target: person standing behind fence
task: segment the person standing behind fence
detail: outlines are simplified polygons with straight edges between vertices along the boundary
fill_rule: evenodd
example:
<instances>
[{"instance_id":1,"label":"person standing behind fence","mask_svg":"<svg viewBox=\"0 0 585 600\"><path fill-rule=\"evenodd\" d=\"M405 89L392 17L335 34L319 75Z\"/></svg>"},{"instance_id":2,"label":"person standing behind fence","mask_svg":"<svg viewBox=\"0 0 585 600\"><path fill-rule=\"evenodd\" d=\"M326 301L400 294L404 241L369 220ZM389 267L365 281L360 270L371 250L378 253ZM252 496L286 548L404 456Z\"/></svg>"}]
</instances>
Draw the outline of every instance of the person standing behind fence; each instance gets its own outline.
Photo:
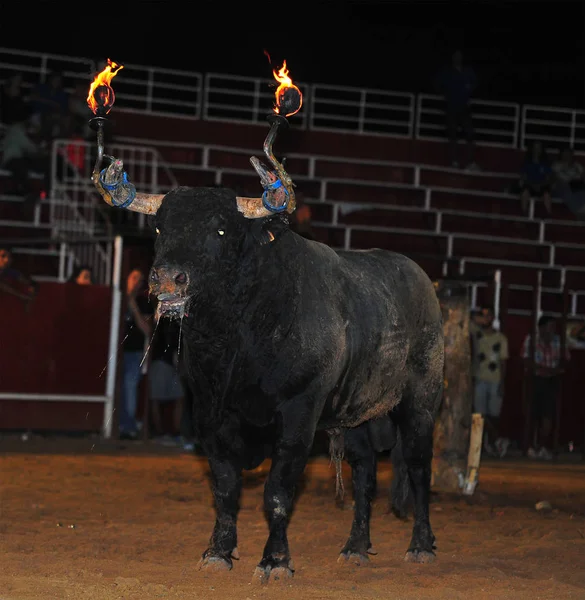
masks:
<instances>
[{"instance_id":1,"label":"person standing behind fence","mask_svg":"<svg viewBox=\"0 0 585 600\"><path fill-rule=\"evenodd\" d=\"M507 336L493 327L494 313L491 308L484 308L476 318L477 325L470 327L470 334L472 338L472 374L474 382L474 411L483 415L485 420L484 450L490 455L496 455L503 459L507 451L509 444L509 439L500 436L499 425L502 406L507 361L509 357Z\"/></svg>"},{"instance_id":2,"label":"person standing behind fence","mask_svg":"<svg viewBox=\"0 0 585 600\"><path fill-rule=\"evenodd\" d=\"M149 339L152 333L152 317L153 311L146 295L145 276L141 269L136 268L131 270L127 278L126 293L127 310L125 316L125 326L123 342L123 353L122 376L119 426L121 439L136 439L138 435L136 415L138 396L138 388L141 377L141 367L145 352L145 339Z\"/></svg>"},{"instance_id":3,"label":"person standing behind fence","mask_svg":"<svg viewBox=\"0 0 585 600\"><path fill-rule=\"evenodd\" d=\"M76 267L75 268L70 276L67 281L69 283L74 283L80 285L93 285L93 273L91 267L83 264Z\"/></svg>"},{"instance_id":4,"label":"person standing behind fence","mask_svg":"<svg viewBox=\"0 0 585 600\"><path fill-rule=\"evenodd\" d=\"M445 98L445 111L447 134L449 142L450 160L453 167L459 167L459 160L457 148L459 127L461 127L467 141L466 166L468 170L477 170L478 166L474 161L474 132L472 120L472 113L470 104L472 95L477 87L478 81L475 71L469 66L464 66L462 52L458 50L452 54L451 64L440 71L437 77L436 84L439 91Z\"/></svg>"},{"instance_id":5,"label":"person standing behind fence","mask_svg":"<svg viewBox=\"0 0 585 600\"><path fill-rule=\"evenodd\" d=\"M561 342L560 337L556 332L556 322L554 318L549 316L541 316L538 321L538 332L534 347L534 364L531 355L531 334L525 337L522 348L522 356L524 360L527 375L532 377L532 392L530 402L531 427L534 429L533 444L528 450L529 458L540 458L546 460L550 460L554 457L549 449L552 445L552 424L556 414L556 406L560 383L560 376L564 371L561 361ZM571 358L567 347L564 354L567 361Z\"/></svg>"}]
</instances>

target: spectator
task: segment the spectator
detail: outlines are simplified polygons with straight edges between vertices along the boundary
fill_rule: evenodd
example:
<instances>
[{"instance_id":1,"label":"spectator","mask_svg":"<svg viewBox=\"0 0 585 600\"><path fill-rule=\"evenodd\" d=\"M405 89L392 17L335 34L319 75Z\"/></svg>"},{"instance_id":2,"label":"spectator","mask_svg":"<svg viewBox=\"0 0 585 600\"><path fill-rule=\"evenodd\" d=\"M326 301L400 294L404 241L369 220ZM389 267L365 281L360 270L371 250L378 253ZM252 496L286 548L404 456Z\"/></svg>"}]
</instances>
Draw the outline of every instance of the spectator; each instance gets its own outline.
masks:
<instances>
[{"instance_id":1,"label":"spectator","mask_svg":"<svg viewBox=\"0 0 585 600\"><path fill-rule=\"evenodd\" d=\"M573 151L570 146L566 146L559 151L559 155L552 165L553 177L553 191L556 196L562 199L570 210L578 217L583 219L585 214L585 169L582 164L575 159Z\"/></svg>"},{"instance_id":2,"label":"spectator","mask_svg":"<svg viewBox=\"0 0 585 600\"><path fill-rule=\"evenodd\" d=\"M305 198L303 192L298 192L295 194L296 204L296 209L291 218L291 229L306 239L314 240L314 237L311 224L312 214L310 206L305 202Z\"/></svg>"},{"instance_id":3,"label":"spectator","mask_svg":"<svg viewBox=\"0 0 585 600\"><path fill-rule=\"evenodd\" d=\"M93 285L93 276L91 267L87 265L79 265L74 269L67 282L71 283L75 283L79 285Z\"/></svg>"},{"instance_id":4,"label":"spectator","mask_svg":"<svg viewBox=\"0 0 585 600\"><path fill-rule=\"evenodd\" d=\"M32 171L42 174L43 179L42 186L45 193L50 187L50 157L46 150L38 141L38 130L29 119L21 119L7 127L3 142L3 151L0 165L10 172L13 186L12 193L23 196L28 200L37 201L42 194L35 190L33 180L30 175Z\"/></svg>"},{"instance_id":5,"label":"spectator","mask_svg":"<svg viewBox=\"0 0 585 600\"><path fill-rule=\"evenodd\" d=\"M57 72L52 72L48 74L47 81L39 83L33 89L31 93L30 100L34 117L40 128L41 137L49 142L53 139L61 136L62 132L64 118L69 114L69 93L64 89L63 77L61 73Z\"/></svg>"},{"instance_id":6,"label":"spectator","mask_svg":"<svg viewBox=\"0 0 585 600\"><path fill-rule=\"evenodd\" d=\"M568 146L561 149L557 159L553 162L552 169L554 180L554 190L558 190L559 196L563 197L563 192L566 186L573 192L582 190L585 186L585 167L575 159L572 147Z\"/></svg>"},{"instance_id":7,"label":"spectator","mask_svg":"<svg viewBox=\"0 0 585 600\"><path fill-rule=\"evenodd\" d=\"M472 374L474 382L474 411L483 415L485 424L484 449L488 454L504 457L509 445L509 439L500 436L499 429L499 422L503 399L507 360L509 356L508 351L508 340L505 334L496 330L493 326L494 314L492 308L484 308L476 318L477 325L470 327L470 331L472 339Z\"/></svg>"},{"instance_id":8,"label":"spectator","mask_svg":"<svg viewBox=\"0 0 585 600\"><path fill-rule=\"evenodd\" d=\"M88 139L92 138L94 134L88 124L88 108L87 104L88 86L87 82L83 80L79 80L75 82L74 90L69 99L69 106L68 110L72 121L72 129L73 133L83 139Z\"/></svg>"},{"instance_id":9,"label":"spectator","mask_svg":"<svg viewBox=\"0 0 585 600\"><path fill-rule=\"evenodd\" d=\"M23 79L21 73L16 73L8 78L0 90L0 122L6 126L27 120L31 113L31 109L28 101L24 93L22 85Z\"/></svg>"},{"instance_id":10,"label":"spectator","mask_svg":"<svg viewBox=\"0 0 585 600\"><path fill-rule=\"evenodd\" d=\"M534 364L531 355L531 334L525 337L522 348L522 355L527 373L532 377L532 396L530 400L531 408L531 426L534 431L534 443L528 450L528 457L552 460L552 455L549 449L552 445L551 437L553 420L556 413L556 404L559 387L560 375L565 372L562 364L560 336L556 333L556 321L551 317L542 315L538 321L538 331L534 349ZM567 346L565 359L570 360L570 354Z\"/></svg>"},{"instance_id":11,"label":"spectator","mask_svg":"<svg viewBox=\"0 0 585 600\"><path fill-rule=\"evenodd\" d=\"M122 383L120 409L120 437L126 439L136 439L138 434L136 416L136 412L138 397L138 388L140 381L142 363L145 355L145 342L152 333L151 321L153 312L145 292L145 276L142 270L136 268L131 270L127 278L126 289L127 310L125 316L125 329L123 341L123 352Z\"/></svg>"},{"instance_id":12,"label":"spectator","mask_svg":"<svg viewBox=\"0 0 585 600\"><path fill-rule=\"evenodd\" d=\"M474 161L474 133L472 119L472 113L470 104L472 95L477 87L478 81L474 70L469 66L464 66L462 52L458 49L452 56L452 63L440 71L437 77L437 88L444 97L446 105L445 110L447 134L449 142L450 161L453 167L459 167L459 160L457 148L459 126L462 130L467 140L467 170L477 170L478 166Z\"/></svg>"},{"instance_id":13,"label":"spectator","mask_svg":"<svg viewBox=\"0 0 585 600\"><path fill-rule=\"evenodd\" d=\"M160 318L152 347L152 360L149 368L148 379L149 377L151 413L155 435L163 435L161 403L174 402L173 411L173 424L174 434L179 434L181 430L181 420L185 396L181 378L178 371L178 350L180 330L176 323L166 318Z\"/></svg>"},{"instance_id":14,"label":"spectator","mask_svg":"<svg viewBox=\"0 0 585 600\"><path fill-rule=\"evenodd\" d=\"M4 246L0 246L0 290L7 292L24 300L27 304L27 310L30 305L30 301L36 296L38 289L38 284L31 277L12 266L13 260L13 253L10 247ZM26 289L26 293L24 294L14 287L14 284L21 285Z\"/></svg>"},{"instance_id":15,"label":"spectator","mask_svg":"<svg viewBox=\"0 0 585 600\"><path fill-rule=\"evenodd\" d=\"M545 149L540 141L534 140L527 149L523 163L520 172L520 178L518 184L522 211L527 214L531 197L535 197L542 198L546 209L550 215L552 207L551 189L552 177L552 170Z\"/></svg>"}]
</instances>

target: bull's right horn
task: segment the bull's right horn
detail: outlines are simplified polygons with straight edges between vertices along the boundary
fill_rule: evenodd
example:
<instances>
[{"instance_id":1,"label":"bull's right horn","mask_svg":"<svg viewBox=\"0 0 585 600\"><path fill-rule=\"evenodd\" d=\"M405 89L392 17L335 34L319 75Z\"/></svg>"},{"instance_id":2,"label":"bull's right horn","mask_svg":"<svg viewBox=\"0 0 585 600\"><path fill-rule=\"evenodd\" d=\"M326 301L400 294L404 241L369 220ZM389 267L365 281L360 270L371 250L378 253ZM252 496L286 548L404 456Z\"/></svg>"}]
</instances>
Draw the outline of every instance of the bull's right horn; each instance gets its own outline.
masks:
<instances>
[{"instance_id":1,"label":"bull's right horn","mask_svg":"<svg viewBox=\"0 0 585 600\"><path fill-rule=\"evenodd\" d=\"M96 188L107 204L114 207L120 208L124 208L131 211L154 215L157 211L163 201L164 195L160 194L151 194L137 193L134 185L127 180L127 176L123 169L123 162L118 159L114 159L108 167L102 171L94 171L92 175L92 179Z\"/></svg>"}]
</instances>

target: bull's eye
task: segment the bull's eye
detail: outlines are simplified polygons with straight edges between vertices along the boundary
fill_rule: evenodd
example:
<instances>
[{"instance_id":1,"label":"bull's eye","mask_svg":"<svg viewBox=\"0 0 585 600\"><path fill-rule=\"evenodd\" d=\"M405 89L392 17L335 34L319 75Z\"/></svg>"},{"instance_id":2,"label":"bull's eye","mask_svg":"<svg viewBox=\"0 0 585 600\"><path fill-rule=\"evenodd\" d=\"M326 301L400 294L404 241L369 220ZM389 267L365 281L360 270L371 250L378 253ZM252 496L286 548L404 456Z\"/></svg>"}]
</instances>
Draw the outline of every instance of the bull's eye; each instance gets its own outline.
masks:
<instances>
[{"instance_id":1,"label":"bull's eye","mask_svg":"<svg viewBox=\"0 0 585 600\"><path fill-rule=\"evenodd\" d=\"M219 229L217 233L221 236L223 236L225 233L226 232L222 229Z\"/></svg>"},{"instance_id":2,"label":"bull's eye","mask_svg":"<svg viewBox=\"0 0 585 600\"><path fill-rule=\"evenodd\" d=\"M160 234L160 230L157 226L155 229L157 235Z\"/></svg>"}]
</instances>

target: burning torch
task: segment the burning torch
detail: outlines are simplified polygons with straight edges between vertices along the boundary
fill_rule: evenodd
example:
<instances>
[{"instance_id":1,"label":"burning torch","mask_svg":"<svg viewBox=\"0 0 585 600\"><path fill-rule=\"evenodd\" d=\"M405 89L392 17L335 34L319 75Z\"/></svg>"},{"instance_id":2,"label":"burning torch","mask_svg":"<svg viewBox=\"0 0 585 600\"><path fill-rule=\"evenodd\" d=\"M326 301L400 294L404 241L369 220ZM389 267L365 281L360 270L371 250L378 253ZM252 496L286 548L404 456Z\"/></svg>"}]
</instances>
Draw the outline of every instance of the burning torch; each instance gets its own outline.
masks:
<instances>
[{"instance_id":1,"label":"burning torch","mask_svg":"<svg viewBox=\"0 0 585 600\"><path fill-rule=\"evenodd\" d=\"M90 87L87 102L89 107L95 115L89 122L90 128L97 132L97 146L98 152L92 175L93 182L100 191L107 194L108 198L103 197L113 206L125 208L131 204L136 195L136 188L128 181L127 174L123 170L122 162L111 157L107 157L112 163L110 168L101 170L104 154L104 127L107 120L106 116L110 111L115 101L114 91L110 84L114 76L124 67L108 59L105 67L95 78Z\"/></svg>"},{"instance_id":2,"label":"burning torch","mask_svg":"<svg viewBox=\"0 0 585 600\"><path fill-rule=\"evenodd\" d=\"M263 151L268 160L275 170L271 171L255 157L250 157L250 162L260 177L264 190L262 198L265 208L272 212L281 212L286 211L292 213L296 207L293 181L280 163L275 158L272 147L279 130L289 126L287 118L297 113L302 105L302 94L297 86L292 83L285 60L283 66L277 71L273 70L274 77L279 84L275 92L275 103L272 113L268 115L267 119L271 126L263 145Z\"/></svg>"}]
</instances>

